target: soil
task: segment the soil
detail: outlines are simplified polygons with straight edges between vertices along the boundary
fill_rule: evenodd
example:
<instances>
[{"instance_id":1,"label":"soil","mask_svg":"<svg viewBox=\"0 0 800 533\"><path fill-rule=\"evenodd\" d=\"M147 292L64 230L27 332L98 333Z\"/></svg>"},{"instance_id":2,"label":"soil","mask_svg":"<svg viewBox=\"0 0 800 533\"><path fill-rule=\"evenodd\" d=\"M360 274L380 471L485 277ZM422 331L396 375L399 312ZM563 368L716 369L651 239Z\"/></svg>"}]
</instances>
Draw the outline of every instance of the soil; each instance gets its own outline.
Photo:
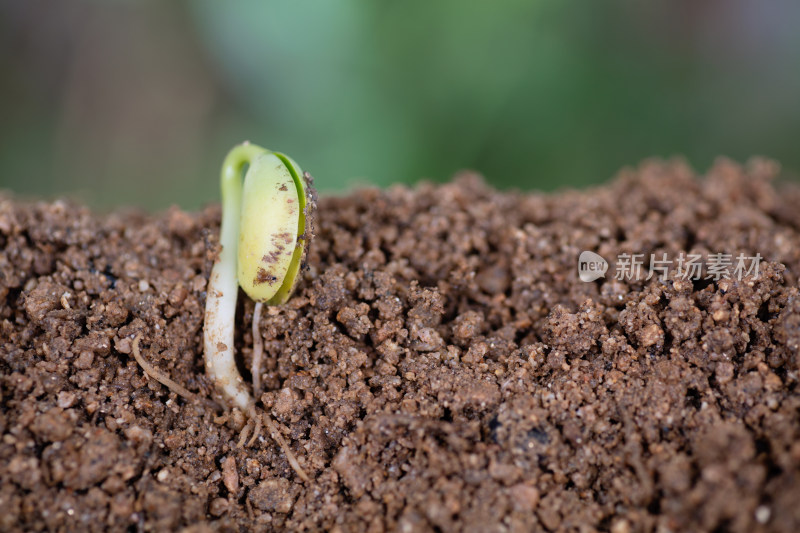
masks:
<instances>
[{"instance_id":1,"label":"soil","mask_svg":"<svg viewBox=\"0 0 800 533\"><path fill-rule=\"evenodd\" d=\"M772 184L777 165L760 159L741 166L722 159L702 178L679 161L646 163L593 190L545 195L496 192L472 175L462 175L448 185L361 191L320 201L316 236L300 286L287 305L265 309L261 330L266 352L261 405L270 412L311 481L301 482L279 446L265 432L250 446L236 447L246 418L237 411L216 411L206 402L187 402L144 374L132 355L132 340L141 333L142 356L175 381L206 398L215 396L202 364L202 333L206 283L218 246L219 207L189 214L174 208L156 217L129 211L100 216L70 202L24 203L0 198L0 529L8 531L324 530L341 531L800 531L800 294L800 188ZM613 263L606 277L589 283L577 279L577 257L585 249L610 259L624 253L760 253L760 273L739 279L615 280ZM240 295L236 347L244 369L250 366L252 302Z\"/></svg>"}]
</instances>

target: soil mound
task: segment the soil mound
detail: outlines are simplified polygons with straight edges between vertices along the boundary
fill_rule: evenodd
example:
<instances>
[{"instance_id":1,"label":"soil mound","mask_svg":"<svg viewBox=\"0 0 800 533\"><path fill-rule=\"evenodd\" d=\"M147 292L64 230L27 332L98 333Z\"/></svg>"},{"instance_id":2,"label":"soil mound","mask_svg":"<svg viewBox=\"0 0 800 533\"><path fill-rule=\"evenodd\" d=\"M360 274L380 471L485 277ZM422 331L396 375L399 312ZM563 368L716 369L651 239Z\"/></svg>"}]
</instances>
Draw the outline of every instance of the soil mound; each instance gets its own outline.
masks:
<instances>
[{"instance_id":1,"label":"soil mound","mask_svg":"<svg viewBox=\"0 0 800 533\"><path fill-rule=\"evenodd\" d=\"M304 281L287 305L266 310L261 320L265 351L262 398L312 482L302 483L275 442L265 434L251 446L236 447L245 417L184 400L145 376L132 355L132 340L141 333L142 355L178 383L206 397L213 393L202 364L202 332L206 282L217 247L219 207L192 214L175 209L154 217L132 212L100 216L67 202L25 204L0 200L0 530L265 530L404 531L800 531L800 294L800 188L773 186L774 164L756 159L744 167L722 160L701 179L680 162L648 162L598 189L549 195L496 192L471 175L445 185L358 191L346 197L322 199ZM674 269L648 277L651 254L677 262L682 253L701 256L704 268L696 280ZM611 262L605 277L587 283L578 278L578 256L588 249ZM236 351L250 367L252 303L241 297ZM643 254L642 276L624 276L625 255ZM761 258L758 273L735 271L738 255ZM718 254L731 254L728 272L720 272Z\"/></svg>"}]
</instances>

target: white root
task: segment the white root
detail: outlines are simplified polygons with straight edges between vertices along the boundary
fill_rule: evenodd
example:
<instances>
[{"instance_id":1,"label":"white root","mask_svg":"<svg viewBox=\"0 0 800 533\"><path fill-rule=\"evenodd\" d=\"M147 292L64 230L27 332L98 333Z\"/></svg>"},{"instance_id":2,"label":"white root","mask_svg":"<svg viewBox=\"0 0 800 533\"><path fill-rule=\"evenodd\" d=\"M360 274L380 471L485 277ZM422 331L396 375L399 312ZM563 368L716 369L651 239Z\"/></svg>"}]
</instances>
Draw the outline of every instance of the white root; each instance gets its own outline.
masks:
<instances>
[{"instance_id":1,"label":"white root","mask_svg":"<svg viewBox=\"0 0 800 533\"><path fill-rule=\"evenodd\" d=\"M255 426L253 435L249 441L248 441L246 446L249 447L253 445L256 440L257 440L261 433L261 429L262 425L261 421L261 417L257 416L254 416Z\"/></svg>"},{"instance_id":2,"label":"white root","mask_svg":"<svg viewBox=\"0 0 800 533\"><path fill-rule=\"evenodd\" d=\"M148 376L157 381L178 395L190 401L195 401L199 398L193 393L181 385L172 380L156 368L149 364L140 353L139 344L142 334L138 334L133 341L132 350L134 358Z\"/></svg>"},{"instance_id":3,"label":"white root","mask_svg":"<svg viewBox=\"0 0 800 533\"><path fill-rule=\"evenodd\" d=\"M260 317L262 310L263 302L256 302L253 313L252 326L253 345L252 360L253 395L256 399L260 398L261 392L261 362L263 355L263 340L259 327Z\"/></svg>"},{"instance_id":4,"label":"white root","mask_svg":"<svg viewBox=\"0 0 800 533\"><path fill-rule=\"evenodd\" d=\"M220 260L213 267L208 286L204 330L204 342L206 371L230 403L247 413L254 424L254 436L248 441L250 422L246 425L236 446L251 445L260 433L261 426L254 399L247 390L243 380L236 367L234 356L234 322L238 285L235 273L227 262ZM294 454L283 437L278 431L268 413L263 412L263 420L271 435L285 454L290 464L300 478L305 481L311 480L301 467ZM260 331L254 330L254 339L261 339ZM224 294L233 295L225 299ZM258 375L254 369L254 376Z\"/></svg>"},{"instance_id":5,"label":"white root","mask_svg":"<svg viewBox=\"0 0 800 533\"><path fill-rule=\"evenodd\" d=\"M278 442L279 445L286 455L290 465L291 465L297 475L304 481L308 482L310 479L299 464L296 457L289 447L285 440L270 416L266 411L263 416L265 424L273 439Z\"/></svg>"},{"instance_id":6,"label":"white root","mask_svg":"<svg viewBox=\"0 0 800 533\"><path fill-rule=\"evenodd\" d=\"M249 435L251 423L251 420L248 419L245 425L242 429L239 436L239 440L237 443L236 447L239 448L243 447Z\"/></svg>"}]
</instances>

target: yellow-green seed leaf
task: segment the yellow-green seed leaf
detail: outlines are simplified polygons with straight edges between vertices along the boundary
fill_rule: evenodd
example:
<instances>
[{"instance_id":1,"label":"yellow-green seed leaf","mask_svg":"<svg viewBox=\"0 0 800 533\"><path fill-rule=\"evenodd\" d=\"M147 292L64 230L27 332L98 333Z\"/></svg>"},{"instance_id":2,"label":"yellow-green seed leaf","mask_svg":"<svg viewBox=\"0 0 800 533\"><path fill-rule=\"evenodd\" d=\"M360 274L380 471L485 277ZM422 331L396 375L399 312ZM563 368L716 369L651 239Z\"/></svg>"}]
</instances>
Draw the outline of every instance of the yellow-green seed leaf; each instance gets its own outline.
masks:
<instances>
[{"instance_id":1,"label":"yellow-green seed leaf","mask_svg":"<svg viewBox=\"0 0 800 533\"><path fill-rule=\"evenodd\" d=\"M276 294L267 302L272 305L278 305L286 302L290 296L293 290L307 249L306 245L311 236L307 225L308 221L306 216L307 196L306 182L303 172L297 163L291 158L279 152L273 152L287 167L292 176L296 187L299 200L298 234L297 243L291 262L283 283Z\"/></svg>"},{"instance_id":2,"label":"yellow-green seed leaf","mask_svg":"<svg viewBox=\"0 0 800 533\"><path fill-rule=\"evenodd\" d=\"M287 158L281 154L265 153L258 156L252 161L244 179L240 222L237 271L239 284L252 300L260 302L281 303L287 298L294 284L303 251L303 243L298 241L298 237L303 230L305 198L303 189L298 184L296 175L299 169L293 161L287 166Z\"/></svg>"}]
</instances>

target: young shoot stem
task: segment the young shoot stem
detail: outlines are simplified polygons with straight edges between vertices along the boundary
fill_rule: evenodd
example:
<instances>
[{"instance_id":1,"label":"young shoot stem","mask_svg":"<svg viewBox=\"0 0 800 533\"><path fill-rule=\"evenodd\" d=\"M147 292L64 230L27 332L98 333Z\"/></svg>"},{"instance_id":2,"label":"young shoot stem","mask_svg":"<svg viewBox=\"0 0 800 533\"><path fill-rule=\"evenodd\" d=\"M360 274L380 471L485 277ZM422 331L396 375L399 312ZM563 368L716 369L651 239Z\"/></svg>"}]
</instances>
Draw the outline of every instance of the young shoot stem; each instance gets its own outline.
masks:
<instances>
[{"instance_id":1,"label":"young shoot stem","mask_svg":"<svg viewBox=\"0 0 800 533\"><path fill-rule=\"evenodd\" d=\"M206 371L228 402L248 413L254 401L237 369L234 354L235 313L239 286L237 275L237 243L239 239L242 196L241 174L245 166L249 164L258 156L267 152L264 148L249 144L242 144L233 148L224 160L221 177L222 215L220 234L221 250L217 261L212 269L208 286L204 327L204 348Z\"/></svg>"}]
</instances>

